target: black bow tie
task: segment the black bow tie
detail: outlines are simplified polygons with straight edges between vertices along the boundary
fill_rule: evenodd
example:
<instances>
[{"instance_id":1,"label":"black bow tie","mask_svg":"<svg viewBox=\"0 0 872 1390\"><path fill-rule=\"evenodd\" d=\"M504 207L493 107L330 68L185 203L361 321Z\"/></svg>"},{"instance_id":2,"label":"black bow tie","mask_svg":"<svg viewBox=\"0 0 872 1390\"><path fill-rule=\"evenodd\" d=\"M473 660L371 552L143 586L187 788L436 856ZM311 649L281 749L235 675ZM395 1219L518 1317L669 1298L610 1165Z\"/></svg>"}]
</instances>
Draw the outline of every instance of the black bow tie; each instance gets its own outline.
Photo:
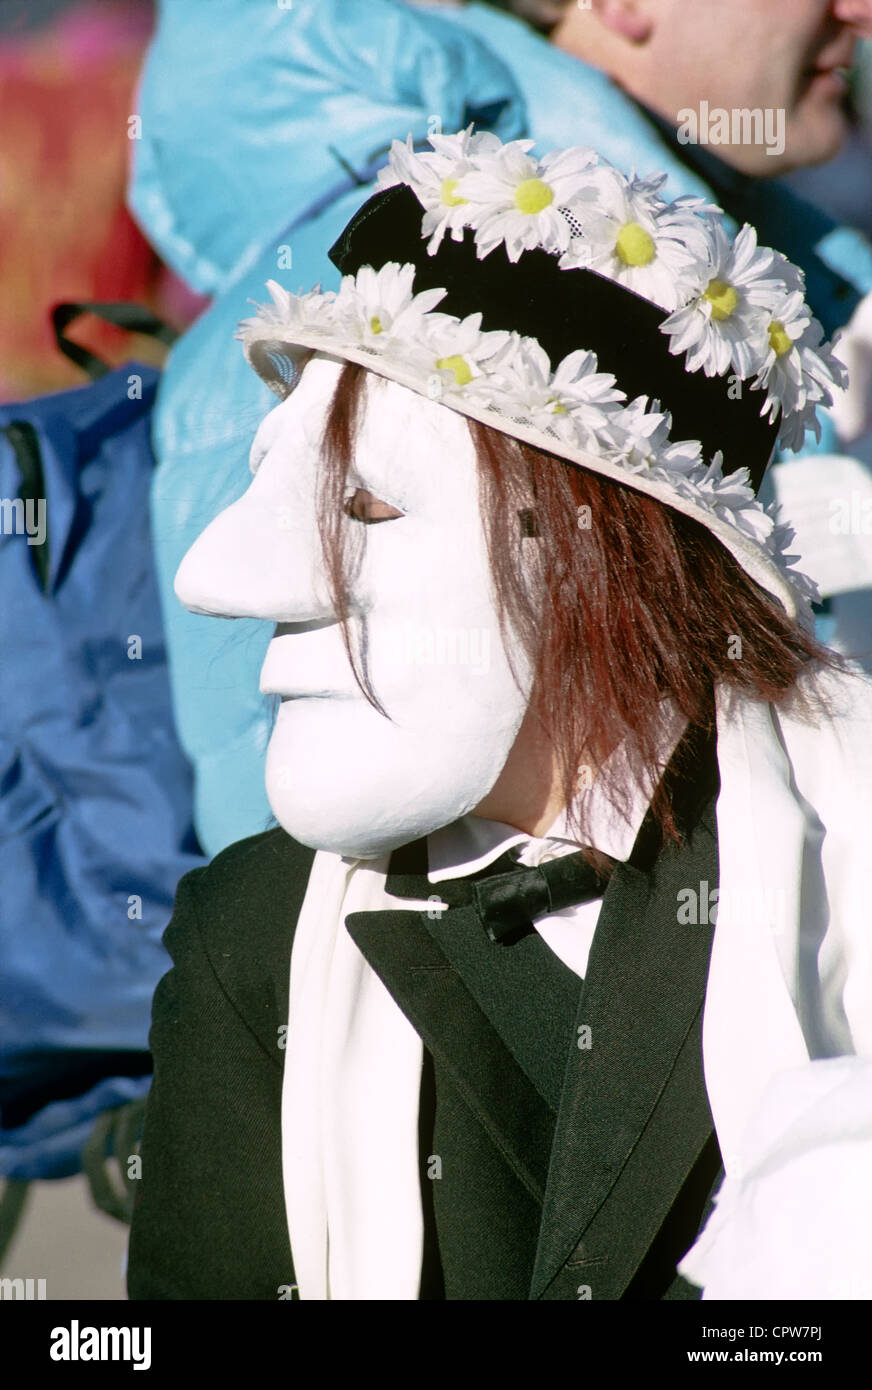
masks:
<instances>
[{"instance_id":1,"label":"black bow tie","mask_svg":"<svg viewBox=\"0 0 872 1390\"><path fill-rule=\"evenodd\" d=\"M581 852L573 852L533 867L522 866L516 863L522 847L514 847L484 869L471 876L433 883L426 875L426 840L419 840L396 851L392 857L385 888L392 897L437 898L451 907L471 908L477 915L489 938L495 943L510 945L532 931L534 921L562 909L595 900L603 895L617 861L609 859L609 866L603 873L593 868Z\"/></svg>"},{"instance_id":2,"label":"black bow tie","mask_svg":"<svg viewBox=\"0 0 872 1390\"><path fill-rule=\"evenodd\" d=\"M426 836L397 849L391 857L385 887L389 895L425 900L433 898L453 908L473 908L491 940L508 946L533 930L533 921L562 909L601 898L619 861L603 856L608 866L603 873L593 868L581 852L574 852L531 868L516 863L522 848L512 848L485 869L466 877L433 884L427 876L428 860ZM688 726L674 751L663 778L682 837L690 834L709 799L718 792L717 727L713 711L708 722ZM649 806L626 865L649 874L662 847L662 832Z\"/></svg>"}]
</instances>

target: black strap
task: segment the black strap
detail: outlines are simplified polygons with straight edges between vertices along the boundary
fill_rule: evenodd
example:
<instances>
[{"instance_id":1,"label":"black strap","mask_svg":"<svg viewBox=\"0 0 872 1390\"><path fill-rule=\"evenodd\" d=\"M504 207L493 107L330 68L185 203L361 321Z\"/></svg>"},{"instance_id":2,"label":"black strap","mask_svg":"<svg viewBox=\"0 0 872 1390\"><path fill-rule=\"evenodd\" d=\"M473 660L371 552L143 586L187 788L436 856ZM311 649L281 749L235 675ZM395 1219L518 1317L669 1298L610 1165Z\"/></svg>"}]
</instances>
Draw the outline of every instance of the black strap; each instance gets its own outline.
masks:
<instances>
[{"instance_id":1,"label":"black strap","mask_svg":"<svg viewBox=\"0 0 872 1390\"><path fill-rule=\"evenodd\" d=\"M23 419L0 427L0 433L5 435L15 455L21 479L19 494L24 507L30 499L35 506L45 498L44 474L38 436L33 424ZM32 557L43 592L48 593L50 564L49 537L46 533L42 545L31 546Z\"/></svg>"},{"instance_id":2,"label":"black strap","mask_svg":"<svg viewBox=\"0 0 872 1390\"><path fill-rule=\"evenodd\" d=\"M147 335L171 347L179 335L177 331L143 306L127 302L60 302L52 310L52 321L57 345L61 352L96 380L110 372L112 368L89 350L67 338L65 331L74 320L85 313L90 313L108 323L131 332Z\"/></svg>"},{"instance_id":3,"label":"black strap","mask_svg":"<svg viewBox=\"0 0 872 1390\"><path fill-rule=\"evenodd\" d=\"M97 1208L119 1221L129 1225L131 1221L138 1187L137 1179L129 1174L129 1162L140 1153L146 1098L142 1097L110 1110L101 1111L95 1121L91 1132L81 1151L82 1169L88 1181L92 1198ZM122 1187L119 1191L118 1181L110 1175L108 1164L110 1152L118 1166Z\"/></svg>"},{"instance_id":4,"label":"black strap","mask_svg":"<svg viewBox=\"0 0 872 1390\"><path fill-rule=\"evenodd\" d=\"M8 1179L5 1183L0 1199L0 1265L14 1238L28 1201L30 1181Z\"/></svg>"}]
</instances>

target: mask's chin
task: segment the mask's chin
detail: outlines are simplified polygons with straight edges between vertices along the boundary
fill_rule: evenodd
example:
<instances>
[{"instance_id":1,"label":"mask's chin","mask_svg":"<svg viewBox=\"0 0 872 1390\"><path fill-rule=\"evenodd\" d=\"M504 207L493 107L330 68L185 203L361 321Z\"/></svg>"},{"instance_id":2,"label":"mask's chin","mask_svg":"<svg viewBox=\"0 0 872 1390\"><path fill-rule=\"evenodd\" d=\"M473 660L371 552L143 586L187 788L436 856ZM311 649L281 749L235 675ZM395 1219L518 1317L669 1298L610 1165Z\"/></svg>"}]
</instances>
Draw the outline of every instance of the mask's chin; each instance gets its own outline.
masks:
<instances>
[{"instance_id":1,"label":"mask's chin","mask_svg":"<svg viewBox=\"0 0 872 1390\"><path fill-rule=\"evenodd\" d=\"M266 790L275 818L292 838L309 847L353 858L375 858L438 829L468 813L491 791L506 762L521 723L526 701L516 692L517 699L495 717L470 701L466 722L424 727L424 732L390 722L362 700L293 700L282 704L271 739L266 762Z\"/></svg>"}]
</instances>

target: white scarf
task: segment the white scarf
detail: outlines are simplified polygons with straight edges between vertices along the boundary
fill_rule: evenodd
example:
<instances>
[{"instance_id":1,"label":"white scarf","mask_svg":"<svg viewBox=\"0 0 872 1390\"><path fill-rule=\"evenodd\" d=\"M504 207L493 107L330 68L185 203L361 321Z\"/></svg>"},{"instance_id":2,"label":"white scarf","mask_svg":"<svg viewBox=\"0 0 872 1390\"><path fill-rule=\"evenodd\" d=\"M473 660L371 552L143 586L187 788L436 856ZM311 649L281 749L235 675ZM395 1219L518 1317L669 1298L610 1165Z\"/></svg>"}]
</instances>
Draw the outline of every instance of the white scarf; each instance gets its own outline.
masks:
<instances>
[{"instance_id":1,"label":"white scarf","mask_svg":"<svg viewBox=\"0 0 872 1390\"><path fill-rule=\"evenodd\" d=\"M419 1190L417 1112L423 1053L421 1040L343 927L346 914L388 906L384 883L389 855L370 861L349 861L323 851L315 857L293 944L287 1041L282 1100L283 1180L295 1271L301 1299L417 1300L424 1230Z\"/></svg>"}]
</instances>

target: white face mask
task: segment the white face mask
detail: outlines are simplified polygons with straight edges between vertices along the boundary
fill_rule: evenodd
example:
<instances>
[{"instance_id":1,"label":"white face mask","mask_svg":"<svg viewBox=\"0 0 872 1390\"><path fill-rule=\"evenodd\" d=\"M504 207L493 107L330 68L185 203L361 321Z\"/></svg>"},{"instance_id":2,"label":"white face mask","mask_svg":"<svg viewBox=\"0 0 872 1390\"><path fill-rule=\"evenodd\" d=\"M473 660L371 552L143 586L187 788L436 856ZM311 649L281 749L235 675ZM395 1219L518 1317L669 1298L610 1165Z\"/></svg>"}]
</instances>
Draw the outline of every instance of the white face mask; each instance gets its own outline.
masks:
<instances>
[{"instance_id":1,"label":"white face mask","mask_svg":"<svg viewBox=\"0 0 872 1390\"><path fill-rule=\"evenodd\" d=\"M374 857L453 821L475 807L493 787L506 761L527 708L532 675L519 649L514 655L521 691L510 670L500 631L480 510L475 452L464 417L393 382L367 377L368 407L362 412L345 497L363 488L404 515L375 523L347 519L362 535L363 559L350 593L352 637L364 636L372 687L390 719L373 708L355 682L329 598L316 520L321 436L325 416L343 364L327 355L311 359L292 395L264 418L251 449L253 480L244 496L218 516L191 547L176 574L175 591L185 607L204 614L271 619L279 625L261 671L261 691L283 697L267 755L266 789L273 812L287 832L303 844L353 857Z\"/></svg>"}]
</instances>

